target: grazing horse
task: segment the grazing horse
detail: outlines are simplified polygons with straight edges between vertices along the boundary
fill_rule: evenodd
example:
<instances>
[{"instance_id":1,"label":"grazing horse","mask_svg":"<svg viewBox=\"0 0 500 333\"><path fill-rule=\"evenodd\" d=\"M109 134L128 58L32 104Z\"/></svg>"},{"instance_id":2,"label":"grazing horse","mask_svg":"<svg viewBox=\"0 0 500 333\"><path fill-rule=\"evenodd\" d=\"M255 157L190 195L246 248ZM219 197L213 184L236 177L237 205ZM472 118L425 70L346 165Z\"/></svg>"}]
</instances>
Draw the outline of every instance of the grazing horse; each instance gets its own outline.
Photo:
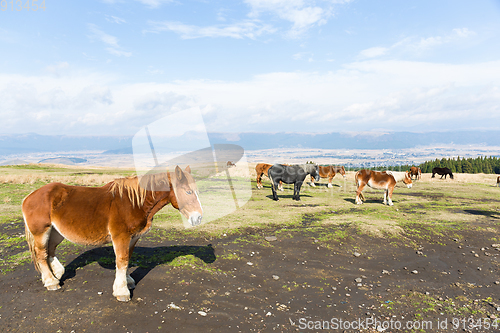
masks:
<instances>
[{"instance_id":1,"label":"grazing horse","mask_svg":"<svg viewBox=\"0 0 500 333\"><path fill-rule=\"evenodd\" d=\"M340 173L343 177L345 179L346 179L346 175L344 166L337 166L330 165L326 166L319 166L319 174L320 178L329 178L328 184L328 188L332 188L333 187L332 183L332 179L335 177L336 173ZM315 186L314 179L311 175L311 181L310 186L316 187Z\"/></svg>"},{"instance_id":2,"label":"grazing horse","mask_svg":"<svg viewBox=\"0 0 500 333\"><path fill-rule=\"evenodd\" d=\"M413 176L417 177L414 179L419 180L421 179L421 169L418 167L412 166L410 169L410 174L413 180Z\"/></svg>"},{"instance_id":3,"label":"grazing horse","mask_svg":"<svg viewBox=\"0 0 500 333\"><path fill-rule=\"evenodd\" d=\"M235 167L236 167L236 164L231 161L228 161L226 166L228 167L226 168Z\"/></svg>"},{"instance_id":4,"label":"grazing horse","mask_svg":"<svg viewBox=\"0 0 500 333\"><path fill-rule=\"evenodd\" d=\"M499 177L498 175L497 180L496 186L499 187L500 185L500 175Z\"/></svg>"},{"instance_id":5,"label":"grazing horse","mask_svg":"<svg viewBox=\"0 0 500 333\"><path fill-rule=\"evenodd\" d=\"M273 165L270 164L262 163L260 163L256 165L255 170L256 168L257 177L256 182L257 180L257 187L258 189L262 189L263 187L261 180L263 174L267 176L269 179L268 172L269 168ZM278 188L281 191L283 191L282 182L280 182Z\"/></svg>"},{"instance_id":6,"label":"grazing horse","mask_svg":"<svg viewBox=\"0 0 500 333\"><path fill-rule=\"evenodd\" d=\"M278 186L279 182L283 181L281 182L288 184L294 184L294 189L293 200L300 201L300 189L305 179L308 174L315 178L316 181L319 181L319 176L318 165L311 164L293 165L289 165L275 164L269 168L268 173L270 179L272 183L272 189L273 199L277 201L279 200L275 190Z\"/></svg>"},{"instance_id":7,"label":"grazing horse","mask_svg":"<svg viewBox=\"0 0 500 333\"><path fill-rule=\"evenodd\" d=\"M442 179L444 175L445 179L448 174L452 180L454 177L450 169L446 167L442 168L438 167L434 167L432 170L432 177L430 178L434 178L436 173L442 177L439 179Z\"/></svg>"},{"instance_id":8,"label":"grazing horse","mask_svg":"<svg viewBox=\"0 0 500 333\"><path fill-rule=\"evenodd\" d=\"M183 171L178 165L173 173L162 173L142 176L140 181L137 176L117 179L101 187L93 187L71 186L59 183L50 183L29 194L23 201L22 210L25 223L26 237L35 267L40 272L43 284L49 290L56 290L60 288L59 283L65 269L55 256L56 247L65 239L75 243L87 245L101 245L112 242L116 258L116 273L113 288L113 295L120 301L130 301L130 289L135 288L135 281L127 272L130 257L139 238L150 230L154 214L169 203L186 217L192 226L200 225L203 211L198 197L196 185L189 166Z\"/></svg>"},{"instance_id":9,"label":"grazing horse","mask_svg":"<svg viewBox=\"0 0 500 333\"><path fill-rule=\"evenodd\" d=\"M384 189L384 203L393 206L392 197L393 189L398 181L402 181L406 184L408 188L412 188L412 180L409 172L402 172L386 171L382 172L363 169L359 171L355 174L355 179L357 190L355 204L362 204L365 199L362 193L363 188L367 185L372 188L377 189ZM360 198L361 195L362 201Z\"/></svg>"}]
</instances>

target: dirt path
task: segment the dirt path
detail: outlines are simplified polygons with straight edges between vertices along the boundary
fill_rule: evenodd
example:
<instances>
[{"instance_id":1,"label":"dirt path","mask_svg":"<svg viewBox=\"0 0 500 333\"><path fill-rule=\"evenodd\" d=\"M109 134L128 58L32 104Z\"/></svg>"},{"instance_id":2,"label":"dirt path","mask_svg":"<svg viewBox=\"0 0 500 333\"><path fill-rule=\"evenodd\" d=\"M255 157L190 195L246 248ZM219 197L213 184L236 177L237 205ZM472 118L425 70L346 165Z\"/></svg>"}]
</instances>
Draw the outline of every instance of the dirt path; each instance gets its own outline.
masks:
<instances>
[{"instance_id":1,"label":"dirt path","mask_svg":"<svg viewBox=\"0 0 500 333\"><path fill-rule=\"evenodd\" d=\"M316 226L308 222L286 229L246 229L238 234L215 239L191 238L159 242L154 235L148 240L140 240L130 271L138 283L130 303L119 303L111 296L114 273L114 261L111 248L70 248L59 255L66 267L62 290L54 292L45 291L32 264L25 264L1 276L0 289L0 327L3 332L254 332L322 331L318 325L344 324L343 329L330 331L363 331L346 326L378 320L382 326L392 324L385 332L403 332L407 322L420 325L424 320L434 325L425 332L449 332L455 323L461 325L471 316L482 323L491 323L496 316L500 318L500 250L492 246L491 238L498 237L499 227L496 217L492 216L488 225L478 225L465 229L443 231L441 237L428 237L428 229L405 230L405 234L384 239L362 235L351 225ZM341 241L330 243L324 240L327 233L342 233ZM15 223L9 229L13 236L22 233L22 223ZM437 330L438 322L447 324L447 330ZM485 330L484 326L471 331L492 332L500 330ZM373 331L374 325L369 325L366 331ZM397 330L398 321L403 327Z\"/></svg>"}]
</instances>

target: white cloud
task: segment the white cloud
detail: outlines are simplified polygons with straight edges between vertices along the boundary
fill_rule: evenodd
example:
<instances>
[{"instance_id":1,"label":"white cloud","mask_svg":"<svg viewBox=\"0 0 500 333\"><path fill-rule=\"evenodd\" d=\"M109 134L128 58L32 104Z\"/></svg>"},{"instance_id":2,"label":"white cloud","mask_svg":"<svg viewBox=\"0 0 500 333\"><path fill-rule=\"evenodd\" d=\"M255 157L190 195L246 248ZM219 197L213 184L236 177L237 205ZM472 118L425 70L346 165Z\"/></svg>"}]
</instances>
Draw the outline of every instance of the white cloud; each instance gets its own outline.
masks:
<instances>
[{"instance_id":1,"label":"white cloud","mask_svg":"<svg viewBox=\"0 0 500 333\"><path fill-rule=\"evenodd\" d=\"M133 134L141 127L169 113L196 106L204 110L208 130L225 132L272 131L322 132L343 131L369 131L374 129L397 130L431 130L464 129L478 127L498 129L500 122L500 61L461 65L442 64L408 61L378 61L372 60L345 64L341 70L324 73L306 72L290 72L262 74L242 82L203 80L178 81L166 83L144 83L122 84L120 79L88 73L74 73L58 76L49 75L37 77L0 75L0 117L5 120L3 126L13 132L38 132L44 134Z\"/></svg>"},{"instance_id":2,"label":"white cloud","mask_svg":"<svg viewBox=\"0 0 500 333\"><path fill-rule=\"evenodd\" d=\"M316 5L314 1L298 0L244 0L250 6L251 12L249 13L249 17L254 18L258 18L264 13L270 13L293 24L287 35L293 38L300 36L312 26L325 24L329 18L334 14L330 4L324 8Z\"/></svg>"},{"instance_id":3,"label":"white cloud","mask_svg":"<svg viewBox=\"0 0 500 333\"><path fill-rule=\"evenodd\" d=\"M106 15L105 19L109 22L114 23L120 24L127 23L126 20L115 16L110 15Z\"/></svg>"},{"instance_id":4,"label":"white cloud","mask_svg":"<svg viewBox=\"0 0 500 333\"><path fill-rule=\"evenodd\" d=\"M157 8L164 4L172 3L174 1L172 0L135 0L151 8Z\"/></svg>"},{"instance_id":5,"label":"white cloud","mask_svg":"<svg viewBox=\"0 0 500 333\"><path fill-rule=\"evenodd\" d=\"M153 32L170 31L179 34L184 39L190 39L206 37L216 38L219 37L226 37L239 39L246 38L255 39L255 38L264 34L271 33L275 31L270 25L264 25L257 21L246 20L232 25L222 25L201 27L192 25L188 25L177 22L164 21L160 22L150 21L149 24L152 28L145 32Z\"/></svg>"},{"instance_id":6,"label":"white cloud","mask_svg":"<svg viewBox=\"0 0 500 333\"><path fill-rule=\"evenodd\" d=\"M365 58L371 58L380 56L385 55L388 51L388 49L383 47L371 47L373 48L366 49L360 52L360 55Z\"/></svg>"},{"instance_id":7,"label":"white cloud","mask_svg":"<svg viewBox=\"0 0 500 333\"><path fill-rule=\"evenodd\" d=\"M89 37L92 41L96 39L108 45L106 49L110 54L117 56L121 56L130 57L133 53L124 51L122 49L118 43L118 39L114 36L108 34L99 29L98 25L92 24L87 24L88 28L91 33Z\"/></svg>"},{"instance_id":8,"label":"white cloud","mask_svg":"<svg viewBox=\"0 0 500 333\"><path fill-rule=\"evenodd\" d=\"M410 37L406 37L390 46L391 47L372 47L361 51L359 55L362 58L373 58L389 54L392 52L402 52L414 55L420 55L432 49L445 44L458 43L463 42L463 39L472 37L477 34L467 28L458 28L452 30L451 33L441 36L433 36L425 38Z\"/></svg>"}]
</instances>

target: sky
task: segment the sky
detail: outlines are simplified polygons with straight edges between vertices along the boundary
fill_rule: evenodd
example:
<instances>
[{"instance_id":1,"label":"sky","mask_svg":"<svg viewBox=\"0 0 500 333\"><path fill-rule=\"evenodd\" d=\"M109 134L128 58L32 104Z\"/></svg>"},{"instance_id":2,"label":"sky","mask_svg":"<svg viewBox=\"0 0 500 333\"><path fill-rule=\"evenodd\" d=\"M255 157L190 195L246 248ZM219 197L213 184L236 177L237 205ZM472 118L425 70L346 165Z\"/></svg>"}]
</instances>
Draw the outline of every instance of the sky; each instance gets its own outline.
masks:
<instances>
[{"instance_id":1,"label":"sky","mask_svg":"<svg viewBox=\"0 0 500 333\"><path fill-rule=\"evenodd\" d=\"M147 0L27 1L1 2L0 16L0 134L31 133L50 135L135 135L142 127L173 114L182 118L182 111L194 108L201 110L207 131L230 133L253 132L295 132L299 133L488 130L500 130L500 0L385 1L361 0L268 0L216 1Z\"/></svg>"}]
</instances>

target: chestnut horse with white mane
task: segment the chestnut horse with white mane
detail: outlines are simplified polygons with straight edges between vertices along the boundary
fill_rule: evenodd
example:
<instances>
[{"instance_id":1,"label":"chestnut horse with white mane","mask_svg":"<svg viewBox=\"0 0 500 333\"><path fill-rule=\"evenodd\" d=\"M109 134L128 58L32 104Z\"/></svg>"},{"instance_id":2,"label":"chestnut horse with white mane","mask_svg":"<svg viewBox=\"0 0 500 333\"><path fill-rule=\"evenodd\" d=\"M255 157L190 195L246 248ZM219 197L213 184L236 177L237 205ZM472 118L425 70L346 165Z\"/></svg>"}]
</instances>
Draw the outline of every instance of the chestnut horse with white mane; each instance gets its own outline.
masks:
<instances>
[{"instance_id":1,"label":"chestnut horse with white mane","mask_svg":"<svg viewBox=\"0 0 500 333\"><path fill-rule=\"evenodd\" d=\"M363 188L367 185L372 188L385 190L384 195L384 203L393 206L392 197L393 190L397 182L402 181L406 184L408 188L412 188L412 180L409 172L405 172L385 171L381 172L363 169L359 171L355 174L355 180L357 188L355 204L362 204L365 199L362 193ZM362 201L360 198L361 195Z\"/></svg>"},{"instance_id":2,"label":"chestnut horse with white mane","mask_svg":"<svg viewBox=\"0 0 500 333\"><path fill-rule=\"evenodd\" d=\"M332 179L335 177L336 173L340 173L343 177L345 179L346 179L346 175L344 166L337 166L329 165L327 166L319 166L319 174L320 178L329 178L327 188L332 188L333 187L332 183ZM314 179L311 175L311 181L310 186L316 187L315 186Z\"/></svg>"},{"instance_id":3,"label":"chestnut horse with white mane","mask_svg":"<svg viewBox=\"0 0 500 333\"><path fill-rule=\"evenodd\" d=\"M56 290L60 288L59 282L65 271L63 266L55 256L56 247L65 239L75 243L87 245L101 245L112 242L116 258L116 274L113 286L113 295L120 301L130 301L130 289L135 288L135 281L127 272L130 257L139 238L150 230L154 216L161 208L170 203L184 215L192 226L200 225L203 212L198 196L196 185L189 166L183 171L178 165L173 173L162 173L142 176L140 181L137 176L117 179L101 187L93 187L71 186L59 183L48 184L31 193L23 200L22 207L27 239L35 267L40 272L43 284L49 290Z\"/></svg>"}]
</instances>

